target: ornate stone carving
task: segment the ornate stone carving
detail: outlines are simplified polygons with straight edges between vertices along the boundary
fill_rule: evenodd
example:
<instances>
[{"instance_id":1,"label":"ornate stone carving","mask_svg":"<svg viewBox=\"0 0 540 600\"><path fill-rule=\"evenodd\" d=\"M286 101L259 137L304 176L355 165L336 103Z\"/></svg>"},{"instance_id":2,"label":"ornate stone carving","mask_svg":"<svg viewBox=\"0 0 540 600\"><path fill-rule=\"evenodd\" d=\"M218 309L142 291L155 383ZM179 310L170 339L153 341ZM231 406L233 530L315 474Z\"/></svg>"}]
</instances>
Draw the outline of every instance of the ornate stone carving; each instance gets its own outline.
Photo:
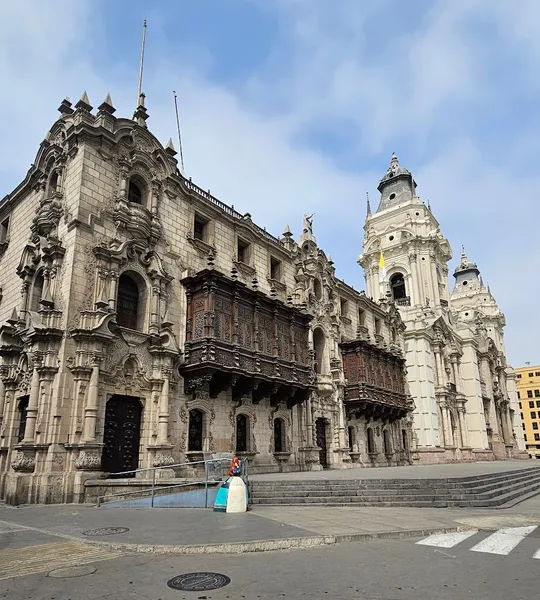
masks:
<instances>
[{"instance_id":1,"label":"ornate stone carving","mask_svg":"<svg viewBox=\"0 0 540 600\"><path fill-rule=\"evenodd\" d=\"M12 463L11 466L14 471L22 473L29 473L34 472L35 468L35 455L30 453L24 452L19 451L15 459Z\"/></svg>"},{"instance_id":2,"label":"ornate stone carving","mask_svg":"<svg viewBox=\"0 0 540 600\"><path fill-rule=\"evenodd\" d=\"M174 464L174 460L172 456L168 453L164 452L157 452L154 457L152 463L154 467L170 466Z\"/></svg>"},{"instance_id":3,"label":"ornate stone carving","mask_svg":"<svg viewBox=\"0 0 540 600\"><path fill-rule=\"evenodd\" d=\"M99 452L95 450L81 450L76 460L75 465L78 470L101 470L101 458Z\"/></svg>"}]
</instances>

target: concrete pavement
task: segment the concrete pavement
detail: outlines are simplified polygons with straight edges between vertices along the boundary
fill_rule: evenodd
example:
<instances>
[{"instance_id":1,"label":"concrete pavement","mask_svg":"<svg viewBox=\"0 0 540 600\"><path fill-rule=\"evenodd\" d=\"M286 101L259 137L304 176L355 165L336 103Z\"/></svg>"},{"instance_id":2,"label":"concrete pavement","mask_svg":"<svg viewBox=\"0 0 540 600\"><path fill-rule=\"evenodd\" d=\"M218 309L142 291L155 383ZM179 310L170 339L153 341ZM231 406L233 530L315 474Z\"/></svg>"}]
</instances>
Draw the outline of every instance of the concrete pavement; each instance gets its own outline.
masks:
<instances>
[{"instance_id":1,"label":"concrete pavement","mask_svg":"<svg viewBox=\"0 0 540 600\"><path fill-rule=\"evenodd\" d=\"M385 537L406 537L427 535L434 532L455 531L470 528L493 530L501 527L540 524L540 496L528 500L513 508L494 511L489 509L448 509L353 507L259 507L245 514L229 515L204 509L146 509L98 508L82 505L30 506L18 508L0 506L0 550L26 544L33 545L54 540L78 542L99 547L107 551L190 554L203 553L231 553L302 548Z\"/></svg>"},{"instance_id":2,"label":"concrete pavement","mask_svg":"<svg viewBox=\"0 0 540 600\"><path fill-rule=\"evenodd\" d=\"M47 573L29 573L25 576L0 581L0 598L12 600L110 600L114 599L161 600L186 600L190 598L213 600L298 600L331 598L335 600L490 600L528 600L538 596L538 580L540 576L540 561L531 557L540 540L527 539L506 556L472 552L466 543L447 550L418 545L416 539L402 540L376 540L369 543L344 544L322 548L313 548L298 552L286 552L262 554L186 556L139 554L103 560L74 569L68 568ZM231 579L226 586L216 590L188 592L170 589L167 584L173 577L193 572L218 573ZM480 533L470 539L470 544L477 543L485 534Z\"/></svg>"},{"instance_id":3,"label":"concrete pavement","mask_svg":"<svg viewBox=\"0 0 540 600\"><path fill-rule=\"evenodd\" d=\"M467 463L399 466L395 467L365 468L360 466L348 469L327 469L319 471L292 472L288 473L250 474L249 479L255 481L272 481L276 480L291 481L330 480L361 480L410 479L452 479L496 474L530 468L538 468L539 462L532 460L510 460L508 461L491 461Z\"/></svg>"}]
</instances>

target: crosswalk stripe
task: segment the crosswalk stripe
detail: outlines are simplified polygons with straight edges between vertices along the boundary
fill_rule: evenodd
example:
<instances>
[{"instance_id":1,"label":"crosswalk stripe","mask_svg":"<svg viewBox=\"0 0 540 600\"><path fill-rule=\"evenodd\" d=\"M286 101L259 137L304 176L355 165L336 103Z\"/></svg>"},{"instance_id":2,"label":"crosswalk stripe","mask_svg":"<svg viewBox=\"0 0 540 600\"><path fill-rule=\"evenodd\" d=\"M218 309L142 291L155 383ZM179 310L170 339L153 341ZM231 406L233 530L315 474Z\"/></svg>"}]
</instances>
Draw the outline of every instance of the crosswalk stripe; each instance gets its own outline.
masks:
<instances>
[{"instance_id":1,"label":"crosswalk stripe","mask_svg":"<svg viewBox=\"0 0 540 600\"><path fill-rule=\"evenodd\" d=\"M508 555L524 538L535 530L538 526L528 526L524 527L504 528L497 531L474 546L470 551L502 555Z\"/></svg>"},{"instance_id":2,"label":"crosswalk stripe","mask_svg":"<svg viewBox=\"0 0 540 600\"><path fill-rule=\"evenodd\" d=\"M416 543L420 545L434 546L444 548L451 548L463 541L474 535L479 531L475 530L470 530L470 531L439 534L435 534L417 542Z\"/></svg>"},{"instance_id":3,"label":"crosswalk stripe","mask_svg":"<svg viewBox=\"0 0 540 600\"><path fill-rule=\"evenodd\" d=\"M120 554L103 550L80 542L57 542L12 549L0 550L0 580L51 571L59 568L63 568L118 558Z\"/></svg>"}]
</instances>

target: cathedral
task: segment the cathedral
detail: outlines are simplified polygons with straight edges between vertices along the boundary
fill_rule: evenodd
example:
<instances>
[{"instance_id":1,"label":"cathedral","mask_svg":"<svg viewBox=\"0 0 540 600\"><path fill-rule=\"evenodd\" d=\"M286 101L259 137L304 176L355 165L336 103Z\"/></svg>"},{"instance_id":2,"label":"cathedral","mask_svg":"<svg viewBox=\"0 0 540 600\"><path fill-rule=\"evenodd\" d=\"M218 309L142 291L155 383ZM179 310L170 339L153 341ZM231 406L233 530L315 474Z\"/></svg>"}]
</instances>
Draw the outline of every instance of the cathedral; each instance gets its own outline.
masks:
<instances>
[{"instance_id":1,"label":"cathedral","mask_svg":"<svg viewBox=\"0 0 540 600\"><path fill-rule=\"evenodd\" d=\"M478 267L463 254L453 293L449 294L448 271L451 249L431 211L416 195L414 178L394 157L378 188L382 196L376 213L367 212L363 253L358 260L366 277L366 292L358 292L337 277L332 258L316 245L313 215L305 215L297 239L288 226L278 238L181 175L171 139L164 147L148 129L144 93L132 118L118 118L110 95L94 110L85 92L76 105L65 99L24 180L0 202L0 497L10 504L84 502L95 484L115 491L120 481L149 477L142 469L161 467L168 478L209 457L232 452L248 461L250 472L277 472L523 457L524 443L518 419L514 372L506 362L503 337L504 317L480 279Z\"/></svg>"},{"instance_id":2,"label":"cathedral","mask_svg":"<svg viewBox=\"0 0 540 600\"><path fill-rule=\"evenodd\" d=\"M382 197L374 214L368 202L363 251L358 260L364 271L368 296L386 298L396 304L405 325L404 338L408 387L415 404L412 448L415 459L422 463L527 458L519 415L515 373L507 363L503 332L505 319L490 291L484 285L477 265L469 260L463 250L460 262L454 273L455 283L451 294L448 281L448 263L452 257L451 245L444 237L429 205L425 205L416 194L417 185L411 173L399 164L398 158L393 154L388 170L377 187ZM384 267L384 277L381 272L381 262Z\"/></svg>"}]
</instances>

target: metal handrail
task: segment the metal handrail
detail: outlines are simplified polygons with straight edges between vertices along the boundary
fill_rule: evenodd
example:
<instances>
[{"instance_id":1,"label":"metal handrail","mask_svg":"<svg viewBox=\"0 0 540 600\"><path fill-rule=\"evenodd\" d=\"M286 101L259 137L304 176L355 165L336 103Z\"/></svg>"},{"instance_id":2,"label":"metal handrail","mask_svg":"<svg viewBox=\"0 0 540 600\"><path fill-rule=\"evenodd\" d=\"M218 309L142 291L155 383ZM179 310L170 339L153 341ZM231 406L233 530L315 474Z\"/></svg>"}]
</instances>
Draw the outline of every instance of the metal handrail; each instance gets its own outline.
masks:
<instances>
[{"instance_id":1,"label":"metal handrail","mask_svg":"<svg viewBox=\"0 0 540 600\"><path fill-rule=\"evenodd\" d=\"M174 469L184 467L191 467L197 465L204 464L205 472L205 478L201 480L197 480L180 484L165 486L169 488L180 487L185 487L190 485L205 484L205 507L207 507L208 501L208 466L210 463L219 464L226 462L231 462L232 458L221 458L219 459L212 459L167 465L155 467L141 468L128 471L120 472L114 474L115 476L133 474L151 471L152 475L151 500L151 507L154 507L154 502L156 487L156 471L164 469ZM132 492L119 492L102 496L98 496L97 501L97 507L100 507L103 501L112 498L131 495L141 493L142 489ZM218 480L212 480L211 483L214 483Z\"/></svg>"},{"instance_id":2,"label":"metal handrail","mask_svg":"<svg viewBox=\"0 0 540 600\"><path fill-rule=\"evenodd\" d=\"M212 459L167 465L155 467L143 468L120 472L114 474L115 476L133 474L150 471L152 472L151 503L153 509L156 491L205 484L205 508L208 508L208 484L218 483L219 479L209 478L209 464L216 464L231 463L233 458L217 458ZM182 467L190 467L200 464L204 464L205 475L204 479L197 480L160 487L156 487L156 471L163 469L174 469ZM104 501L113 498L139 494L145 490L137 490L130 492L119 492L97 497L97 507L100 507ZM247 460L242 460L242 477L247 486L248 482Z\"/></svg>"}]
</instances>

